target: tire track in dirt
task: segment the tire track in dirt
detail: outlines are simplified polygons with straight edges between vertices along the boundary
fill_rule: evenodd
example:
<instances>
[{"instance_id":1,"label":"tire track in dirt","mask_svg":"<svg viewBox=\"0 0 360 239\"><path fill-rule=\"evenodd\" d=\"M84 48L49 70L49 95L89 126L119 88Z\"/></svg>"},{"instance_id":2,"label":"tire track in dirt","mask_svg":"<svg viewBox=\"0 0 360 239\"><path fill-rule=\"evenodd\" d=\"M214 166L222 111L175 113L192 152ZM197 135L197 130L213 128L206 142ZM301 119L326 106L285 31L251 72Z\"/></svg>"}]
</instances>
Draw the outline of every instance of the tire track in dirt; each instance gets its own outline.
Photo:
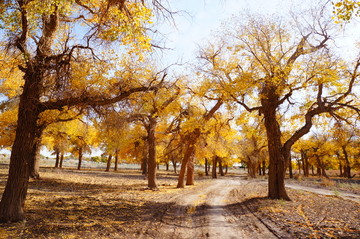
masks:
<instances>
[{"instance_id":1,"label":"tire track in dirt","mask_svg":"<svg viewBox=\"0 0 360 239\"><path fill-rule=\"evenodd\" d=\"M173 203L165 212L161 219L160 223L156 225L158 234L157 238L241 238L270 238L278 238L275 234L241 202L238 201L241 190L248 182L240 179L219 179L205 185L199 186L186 191L180 195L176 196L171 199ZM155 223L151 223L146 227L153 227ZM146 238L143 233L139 238Z\"/></svg>"}]
</instances>

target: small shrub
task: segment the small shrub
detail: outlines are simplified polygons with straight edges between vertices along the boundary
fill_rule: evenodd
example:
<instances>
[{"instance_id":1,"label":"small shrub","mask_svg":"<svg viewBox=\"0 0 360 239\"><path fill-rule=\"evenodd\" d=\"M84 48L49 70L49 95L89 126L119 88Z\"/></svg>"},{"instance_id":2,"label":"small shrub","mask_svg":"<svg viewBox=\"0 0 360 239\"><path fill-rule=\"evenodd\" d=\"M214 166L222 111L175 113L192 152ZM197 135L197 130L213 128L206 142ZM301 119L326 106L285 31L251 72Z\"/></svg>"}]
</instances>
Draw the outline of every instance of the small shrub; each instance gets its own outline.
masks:
<instances>
[{"instance_id":1,"label":"small shrub","mask_svg":"<svg viewBox=\"0 0 360 239\"><path fill-rule=\"evenodd\" d=\"M320 185L323 186L328 187L332 187L336 185L336 182L332 180L326 178L322 178Z\"/></svg>"},{"instance_id":2,"label":"small shrub","mask_svg":"<svg viewBox=\"0 0 360 239\"><path fill-rule=\"evenodd\" d=\"M196 172L199 177L201 177L205 176L205 173L201 170L197 170Z\"/></svg>"},{"instance_id":3,"label":"small shrub","mask_svg":"<svg viewBox=\"0 0 360 239\"><path fill-rule=\"evenodd\" d=\"M293 178L298 181L303 181L303 176L299 174L295 174Z\"/></svg>"}]
</instances>

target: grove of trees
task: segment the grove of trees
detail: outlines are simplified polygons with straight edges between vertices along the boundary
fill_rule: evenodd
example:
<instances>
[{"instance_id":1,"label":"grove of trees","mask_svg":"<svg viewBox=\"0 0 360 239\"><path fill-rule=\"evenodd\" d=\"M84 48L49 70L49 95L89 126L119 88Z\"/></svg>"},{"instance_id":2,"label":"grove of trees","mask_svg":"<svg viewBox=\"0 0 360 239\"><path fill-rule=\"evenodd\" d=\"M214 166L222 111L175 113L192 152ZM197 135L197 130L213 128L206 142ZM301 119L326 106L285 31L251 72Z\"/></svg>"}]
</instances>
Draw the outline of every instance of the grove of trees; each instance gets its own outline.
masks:
<instances>
[{"instance_id":1,"label":"grove of trees","mask_svg":"<svg viewBox=\"0 0 360 239\"><path fill-rule=\"evenodd\" d=\"M205 173L212 164L212 177L216 178L217 164L223 176L225 169L240 161L248 167L250 177L268 173L268 198L290 200L285 189L284 179L290 166L291 177L295 165L306 176L311 174L327 177L326 169L339 169L339 176L351 178L354 170L360 169L359 95L360 53L356 59L343 59L336 49L337 35L342 26L335 21L328 6L307 12L295 13L288 17L281 17L245 14L230 18L208 42L200 46L196 60L181 71L172 71L172 66L161 70L152 54L159 47L150 36L156 31L157 23L165 18L171 20L171 9L163 1L125 0L53 0L49 1L31 0L2 0L0 4L0 147L11 149L8 179L0 203L0 222L17 222L25 219L24 206L30 177L41 179L39 171L40 149L44 146L55 155L54 167L61 169L65 155L70 153L79 160L77 169L81 170L84 155L99 147L107 157L106 172L110 170L112 159L116 159L114 171L120 162L139 163L151 189L156 190L157 164L172 165L178 176L178 188L194 184L195 165L205 165ZM333 10L339 21L347 21L358 15L359 2L342 1L333 5ZM180 165L180 171L175 170Z\"/></svg>"}]
</instances>

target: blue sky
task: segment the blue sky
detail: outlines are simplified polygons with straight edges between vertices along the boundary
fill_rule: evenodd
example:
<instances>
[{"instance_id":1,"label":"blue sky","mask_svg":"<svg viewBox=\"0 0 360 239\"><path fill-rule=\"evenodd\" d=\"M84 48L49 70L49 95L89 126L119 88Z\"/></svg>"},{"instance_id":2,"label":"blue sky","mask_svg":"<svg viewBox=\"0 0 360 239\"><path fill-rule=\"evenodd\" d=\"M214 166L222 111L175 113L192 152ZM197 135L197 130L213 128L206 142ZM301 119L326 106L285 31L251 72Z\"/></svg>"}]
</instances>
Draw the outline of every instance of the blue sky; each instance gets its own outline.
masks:
<instances>
[{"instance_id":1,"label":"blue sky","mask_svg":"<svg viewBox=\"0 0 360 239\"><path fill-rule=\"evenodd\" d=\"M307 10L312 7L327 2L326 0L264 0L176 0L169 0L172 10L181 10L185 12L175 15L175 27L165 23L159 30L166 35L167 41L167 47L174 49L163 52L162 64L165 66L175 62L187 62L195 57L198 46L210 39L211 32L219 30L220 24L227 19L234 15L247 11L255 13L282 15L286 15L291 11ZM337 45L346 47L343 51L349 54L354 53L355 42L360 40L360 29L353 26L347 26L347 31L343 32L344 39ZM356 19L351 25L356 25Z\"/></svg>"}]
</instances>

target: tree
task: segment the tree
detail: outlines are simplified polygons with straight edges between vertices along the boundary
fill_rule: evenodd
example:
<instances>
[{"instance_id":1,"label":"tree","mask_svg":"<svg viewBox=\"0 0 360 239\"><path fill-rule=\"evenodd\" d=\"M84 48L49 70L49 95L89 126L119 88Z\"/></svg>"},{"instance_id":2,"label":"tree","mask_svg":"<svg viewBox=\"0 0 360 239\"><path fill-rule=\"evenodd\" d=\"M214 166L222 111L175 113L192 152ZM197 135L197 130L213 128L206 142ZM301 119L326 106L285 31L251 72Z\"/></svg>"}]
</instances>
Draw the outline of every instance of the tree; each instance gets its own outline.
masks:
<instances>
[{"instance_id":1,"label":"tree","mask_svg":"<svg viewBox=\"0 0 360 239\"><path fill-rule=\"evenodd\" d=\"M210 110L205 111L199 118L192 118L189 111L187 116L189 120L186 123L183 127L185 144L183 157L181 162L181 166L179 174L177 188L183 188L184 186L185 174L187 170L187 180L186 185L193 185L194 183L193 179L194 167L193 161L190 161L194 155L196 148L196 143L201 135L205 123L206 123L212 118L216 111L220 108L224 101L220 98L216 99L216 103L212 106Z\"/></svg>"},{"instance_id":2,"label":"tree","mask_svg":"<svg viewBox=\"0 0 360 239\"><path fill-rule=\"evenodd\" d=\"M267 136L269 159L269 179L268 196L273 199L281 199L290 200L285 189L284 179L287 166L290 161L291 148L295 142L308 133L313 124L312 119L321 114L329 114L333 117L341 119L341 111L348 110L360 111L356 105L356 98L353 94L353 89L359 73L360 59L356 59L353 67L347 66L331 55L327 46L331 24L320 17L313 17L313 23L301 29L301 22L297 20L295 31L290 29L291 23L284 24L283 22L269 20L259 16L247 16L248 20L238 19L232 19L235 26L230 23L219 41L215 44L210 45L206 58L212 68L211 70L228 96L249 112L256 111L263 117ZM287 138L282 138L282 131L289 119L294 119L296 114L300 127L291 132ZM296 104L291 101L296 98ZM289 113L288 108L294 108ZM294 113L291 118L288 114Z\"/></svg>"},{"instance_id":3,"label":"tree","mask_svg":"<svg viewBox=\"0 0 360 239\"><path fill-rule=\"evenodd\" d=\"M3 53L5 42L8 42L6 49L8 54L20 61L19 68L23 73L23 85L18 110L18 116L16 134L11 154L9 174L6 186L0 204L0 222L12 222L24 220L24 203L26 196L30 171L29 165L33 164L33 156L37 149L37 142L43 130L38 124L39 115L48 110L61 110L69 108L110 104L122 100L135 92L153 90L149 84L144 85L118 78L111 73L117 68L113 65L116 55L102 47L100 43L110 44L114 42L123 46L123 51L127 51L132 57L140 60L143 56L142 52L146 52L151 46L144 27L150 21L151 11L140 1L103 1L97 0L85 1L67 1L9 0L0 2L1 15L0 24L4 32L1 44ZM81 27L83 31L77 31L75 36L70 29Z\"/></svg>"},{"instance_id":4,"label":"tree","mask_svg":"<svg viewBox=\"0 0 360 239\"><path fill-rule=\"evenodd\" d=\"M242 161L246 163L250 177L255 178L263 162L266 161L267 148L266 135L261 122L256 121L256 117L253 123L248 122L244 123L244 120L241 120L241 125L242 129L241 132L242 138L240 141L240 155L242 155Z\"/></svg>"},{"instance_id":5,"label":"tree","mask_svg":"<svg viewBox=\"0 0 360 239\"><path fill-rule=\"evenodd\" d=\"M135 111L139 113L131 115L129 119L136 119L141 121L147 133L146 139L148 148L147 153L148 175L148 187L151 189L157 189L156 176L156 164L157 166L156 157L156 128L159 120L166 116L169 112L169 107L171 110L171 104L174 104L180 93L180 88L173 84L173 85L145 95L138 99L140 102L136 103L137 107Z\"/></svg>"}]
</instances>

